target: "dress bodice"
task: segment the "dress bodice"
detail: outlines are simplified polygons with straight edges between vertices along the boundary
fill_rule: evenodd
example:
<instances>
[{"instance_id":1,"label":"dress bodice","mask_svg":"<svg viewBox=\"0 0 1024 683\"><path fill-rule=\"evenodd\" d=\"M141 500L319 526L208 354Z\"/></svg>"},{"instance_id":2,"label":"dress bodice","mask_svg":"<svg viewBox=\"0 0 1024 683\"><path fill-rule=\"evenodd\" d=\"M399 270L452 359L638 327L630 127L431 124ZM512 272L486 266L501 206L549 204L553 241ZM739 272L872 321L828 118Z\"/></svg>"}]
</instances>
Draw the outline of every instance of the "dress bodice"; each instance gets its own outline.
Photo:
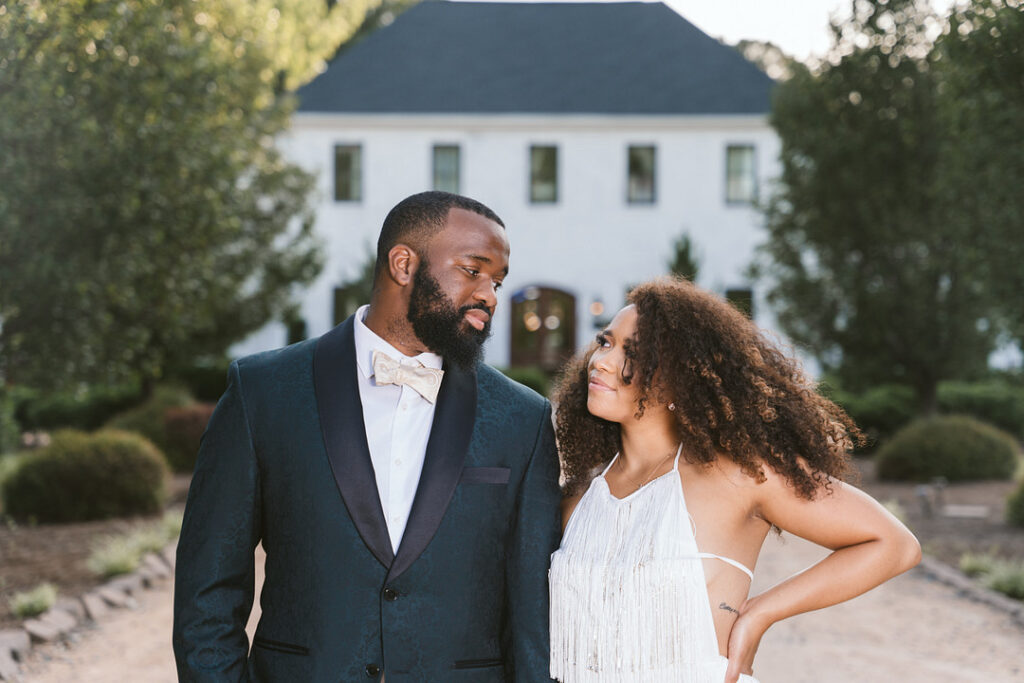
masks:
<instances>
[{"instance_id":1,"label":"dress bodice","mask_svg":"<svg viewBox=\"0 0 1024 683\"><path fill-rule=\"evenodd\" d=\"M749 570L733 560L698 551L695 528L684 499L678 468L679 453L672 469L621 500L612 494L603 473L595 478L576 507L566 527L560 548L553 555L549 574L551 597L551 676L565 683L589 682L722 683L727 661L719 653L701 558L716 557L750 574ZM748 683L755 679L744 675L740 680Z\"/></svg>"}]
</instances>

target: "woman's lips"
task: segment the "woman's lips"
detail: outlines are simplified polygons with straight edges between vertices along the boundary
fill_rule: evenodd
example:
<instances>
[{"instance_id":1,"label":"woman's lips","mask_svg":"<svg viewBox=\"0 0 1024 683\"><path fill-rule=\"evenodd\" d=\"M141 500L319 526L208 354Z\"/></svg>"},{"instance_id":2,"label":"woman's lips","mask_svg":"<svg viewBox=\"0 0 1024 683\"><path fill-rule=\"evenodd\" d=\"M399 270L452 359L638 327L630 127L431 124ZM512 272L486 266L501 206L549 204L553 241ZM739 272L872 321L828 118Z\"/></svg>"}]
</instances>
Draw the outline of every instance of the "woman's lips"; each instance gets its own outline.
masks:
<instances>
[{"instance_id":1,"label":"woman's lips","mask_svg":"<svg viewBox=\"0 0 1024 683\"><path fill-rule=\"evenodd\" d=\"M588 388L589 390L594 391L609 392L614 390L609 386L600 380L592 376L589 381Z\"/></svg>"}]
</instances>

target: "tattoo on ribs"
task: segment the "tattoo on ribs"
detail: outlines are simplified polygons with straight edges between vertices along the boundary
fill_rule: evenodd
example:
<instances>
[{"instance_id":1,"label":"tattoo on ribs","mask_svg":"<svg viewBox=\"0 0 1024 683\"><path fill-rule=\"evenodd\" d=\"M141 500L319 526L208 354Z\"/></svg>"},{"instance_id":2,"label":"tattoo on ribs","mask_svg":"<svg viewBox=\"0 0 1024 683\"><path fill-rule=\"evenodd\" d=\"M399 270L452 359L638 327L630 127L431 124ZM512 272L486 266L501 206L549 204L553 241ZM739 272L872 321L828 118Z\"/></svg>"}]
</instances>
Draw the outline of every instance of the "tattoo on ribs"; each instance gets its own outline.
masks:
<instances>
[{"instance_id":1,"label":"tattoo on ribs","mask_svg":"<svg viewBox=\"0 0 1024 683\"><path fill-rule=\"evenodd\" d=\"M719 605L719 608L739 615L739 611L736 609L730 606L725 602L721 602Z\"/></svg>"}]
</instances>

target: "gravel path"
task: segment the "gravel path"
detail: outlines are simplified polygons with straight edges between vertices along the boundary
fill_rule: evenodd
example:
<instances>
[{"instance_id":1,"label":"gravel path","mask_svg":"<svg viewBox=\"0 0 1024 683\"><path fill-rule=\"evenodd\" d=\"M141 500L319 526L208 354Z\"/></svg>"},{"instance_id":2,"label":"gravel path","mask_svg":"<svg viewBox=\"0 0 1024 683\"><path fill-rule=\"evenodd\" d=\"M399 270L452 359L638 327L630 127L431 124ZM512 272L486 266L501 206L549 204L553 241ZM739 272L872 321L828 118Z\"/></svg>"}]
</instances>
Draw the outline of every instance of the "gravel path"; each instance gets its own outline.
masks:
<instances>
[{"instance_id":1,"label":"gravel path","mask_svg":"<svg viewBox=\"0 0 1024 683\"><path fill-rule=\"evenodd\" d=\"M853 601L819 612L799 616L774 626L764 638L754 669L761 683L853 683L874 682L981 683L1024 682L1024 629L1002 612L959 596L953 589L933 581L915 570ZM37 650L24 670L25 683L117 682L172 683L176 680L170 647L171 593L170 587L146 593L139 601L139 609L114 614L98 628L83 632L70 648L51 646ZM827 551L790 536L780 541L771 536L755 572L755 590L763 589L818 560Z\"/></svg>"}]
</instances>

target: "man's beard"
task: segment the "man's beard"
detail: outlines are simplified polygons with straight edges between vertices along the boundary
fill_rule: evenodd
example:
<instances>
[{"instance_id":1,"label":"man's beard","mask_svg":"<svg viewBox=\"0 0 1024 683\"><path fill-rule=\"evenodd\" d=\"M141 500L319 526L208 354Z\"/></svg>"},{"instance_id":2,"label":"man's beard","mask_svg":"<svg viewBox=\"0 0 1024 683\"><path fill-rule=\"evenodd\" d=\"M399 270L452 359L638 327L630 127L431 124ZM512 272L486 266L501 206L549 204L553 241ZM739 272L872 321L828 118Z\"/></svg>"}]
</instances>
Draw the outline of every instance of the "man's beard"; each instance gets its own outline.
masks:
<instances>
[{"instance_id":1,"label":"man's beard","mask_svg":"<svg viewBox=\"0 0 1024 683\"><path fill-rule=\"evenodd\" d=\"M443 293L438 282L428 272L428 263L424 260L420 264L414 275L407 316L415 334L431 351L464 370L473 367L481 358L483 345L492 331L489 319L482 330L477 330L464 322L466 312L475 309L483 310L490 315L490 310L481 302L456 309L454 303Z\"/></svg>"}]
</instances>

